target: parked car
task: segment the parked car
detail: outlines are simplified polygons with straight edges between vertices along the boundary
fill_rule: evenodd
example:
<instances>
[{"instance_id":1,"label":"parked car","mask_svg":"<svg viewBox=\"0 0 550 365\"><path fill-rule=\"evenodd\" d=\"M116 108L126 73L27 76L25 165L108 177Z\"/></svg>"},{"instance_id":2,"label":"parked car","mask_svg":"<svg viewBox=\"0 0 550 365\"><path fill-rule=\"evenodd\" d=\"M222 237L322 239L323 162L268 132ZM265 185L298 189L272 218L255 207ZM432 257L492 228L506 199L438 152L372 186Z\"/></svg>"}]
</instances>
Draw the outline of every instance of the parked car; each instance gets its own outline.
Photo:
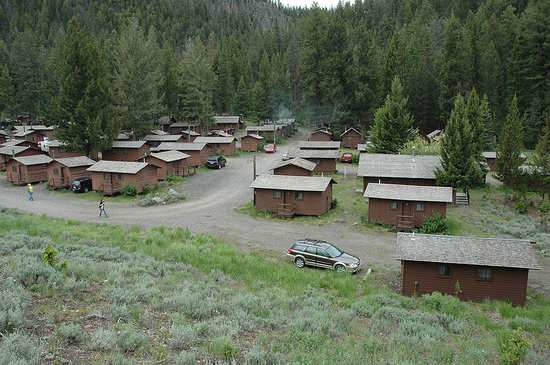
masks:
<instances>
[{"instance_id":1,"label":"parked car","mask_svg":"<svg viewBox=\"0 0 550 365\"><path fill-rule=\"evenodd\" d=\"M216 169L221 169L221 168L226 166L226 159L221 156L214 155L207 158L206 167Z\"/></svg>"},{"instance_id":2,"label":"parked car","mask_svg":"<svg viewBox=\"0 0 550 365\"><path fill-rule=\"evenodd\" d=\"M341 162L344 163L352 163L353 157L352 153L344 153L341 158Z\"/></svg>"},{"instance_id":3,"label":"parked car","mask_svg":"<svg viewBox=\"0 0 550 365\"><path fill-rule=\"evenodd\" d=\"M277 148L276 149L276 145L273 143L269 143L264 147L264 151L267 153L275 153Z\"/></svg>"},{"instance_id":4,"label":"parked car","mask_svg":"<svg viewBox=\"0 0 550 365\"><path fill-rule=\"evenodd\" d=\"M81 192L87 192L91 190L92 190L92 178L90 177L81 177L74 180L71 185L71 189L74 193Z\"/></svg>"},{"instance_id":5,"label":"parked car","mask_svg":"<svg viewBox=\"0 0 550 365\"><path fill-rule=\"evenodd\" d=\"M297 267L302 268L307 265L330 269L340 272L346 271L352 273L357 272L361 267L362 262L359 258L353 255L346 253L330 243L325 241L310 239L302 239L295 242L293 246L288 251L287 258L294 263Z\"/></svg>"},{"instance_id":6,"label":"parked car","mask_svg":"<svg viewBox=\"0 0 550 365\"><path fill-rule=\"evenodd\" d=\"M289 160L288 153L289 152L284 152L282 156L282 160L285 161Z\"/></svg>"}]
</instances>

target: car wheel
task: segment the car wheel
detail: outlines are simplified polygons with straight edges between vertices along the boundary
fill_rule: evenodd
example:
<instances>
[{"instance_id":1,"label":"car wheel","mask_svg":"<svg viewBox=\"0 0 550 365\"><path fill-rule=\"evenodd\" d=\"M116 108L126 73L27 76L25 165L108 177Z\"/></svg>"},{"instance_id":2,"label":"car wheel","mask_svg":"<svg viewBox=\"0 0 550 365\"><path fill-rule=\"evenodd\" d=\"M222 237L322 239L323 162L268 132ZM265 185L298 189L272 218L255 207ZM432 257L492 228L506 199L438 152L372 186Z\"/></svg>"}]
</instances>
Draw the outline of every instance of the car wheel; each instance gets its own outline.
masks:
<instances>
[{"instance_id":1,"label":"car wheel","mask_svg":"<svg viewBox=\"0 0 550 365\"><path fill-rule=\"evenodd\" d=\"M221 167L221 163L220 165L219 163L217 169L221 169L222 165Z\"/></svg>"},{"instance_id":2,"label":"car wheel","mask_svg":"<svg viewBox=\"0 0 550 365\"><path fill-rule=\"evenodd\" d=\"M90 189L86 188L84 190L85 193L89 192L89 190Z\"/></svg>"},{"instance_id":3,"label":"car wheel","mask_svg":"<svg viewBox=\"0 0 550 365\"><path fill-rule=\"evenodd\" d=\"M344 266L342 265L338 265L335 267L335 271L339 273L345 272L346 270Z\"/></svg>"},{"instance_id":4,"label":"car wheel","mask_svg":"<svg viewBox=\"0 0 550 365\"><path fill-rule=\"evenodd\" d=\"M305 260L299 257L295 259L295 265L299 268L303 268L305 265Z\"/></svg>"}]
</instances>

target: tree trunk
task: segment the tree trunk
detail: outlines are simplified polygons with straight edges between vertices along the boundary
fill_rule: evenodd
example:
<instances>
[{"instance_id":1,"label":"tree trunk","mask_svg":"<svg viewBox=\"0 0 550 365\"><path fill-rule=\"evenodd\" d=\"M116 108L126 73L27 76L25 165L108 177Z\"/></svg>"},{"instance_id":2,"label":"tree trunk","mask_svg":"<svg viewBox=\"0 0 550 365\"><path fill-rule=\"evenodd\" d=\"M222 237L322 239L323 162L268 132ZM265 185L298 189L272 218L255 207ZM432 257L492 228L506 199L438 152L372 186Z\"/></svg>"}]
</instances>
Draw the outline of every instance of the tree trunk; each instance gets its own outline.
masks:
<instances>
[{"instance_id":1,"label":"tree trunk","mask_svg":"<svg viewBox=\"0 0 550 365\"><path fill-rule=\"evenodd\" d=\"M505 196L504 203L505 205L508 201L509 188L506 184L505 187Z\"/></svg>"}]
</instances>

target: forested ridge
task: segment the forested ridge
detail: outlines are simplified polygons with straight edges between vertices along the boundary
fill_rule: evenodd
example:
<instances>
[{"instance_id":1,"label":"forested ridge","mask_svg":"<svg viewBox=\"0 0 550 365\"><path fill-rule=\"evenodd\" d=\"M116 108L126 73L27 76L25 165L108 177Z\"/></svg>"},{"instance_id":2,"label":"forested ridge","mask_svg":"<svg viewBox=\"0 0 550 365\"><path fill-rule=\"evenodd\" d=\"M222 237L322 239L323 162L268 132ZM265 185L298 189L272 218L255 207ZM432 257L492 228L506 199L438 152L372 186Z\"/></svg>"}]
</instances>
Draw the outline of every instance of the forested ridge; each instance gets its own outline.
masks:
<instances>
[{"instance_id":1,"label":"forested ridge","mask_svg":"<svg viewBox=\"0 0 550 365\"><path fill-rule=\"evenodd\" d=\"M491 114L490 135L499 135L511 101L515 97L524 122L525 145L533 148L550 112L550 2L543 0L522 1L504 0L434 0L368 0L342 4L333 10L288 8L267 2L235 0L179 0L119 1L65 0L26 1L6 0L0 3L0 108L5 118L26 114L47 124L73 125L87 118L86 128L111 136L121 127L132 131L138 136L147 130L152 120L161 115L172 114L180 121L190 120L208 124L211 116L217 114L240 114L253 121L293 115L300 121L329 125L337 132L348 126L361 127L365 132L373 125L375 112L390 93L393 79L398 76L414 126L424 133L445 128L458 93L466 95L474 88L479 98L487 97ZM103 141L83 141L93 149L109 143L109 137Z\"/></svg>"}]
</instances>

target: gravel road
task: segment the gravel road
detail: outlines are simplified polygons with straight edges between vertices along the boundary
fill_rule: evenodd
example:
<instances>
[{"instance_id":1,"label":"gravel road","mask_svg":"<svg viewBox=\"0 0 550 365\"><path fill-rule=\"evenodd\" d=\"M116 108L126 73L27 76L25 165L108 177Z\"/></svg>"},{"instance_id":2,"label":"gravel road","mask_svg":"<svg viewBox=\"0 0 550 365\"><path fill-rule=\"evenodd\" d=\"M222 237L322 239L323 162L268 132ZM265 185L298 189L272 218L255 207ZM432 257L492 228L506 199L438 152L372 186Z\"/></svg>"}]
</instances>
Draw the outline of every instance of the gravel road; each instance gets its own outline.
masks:
<instances>
[{"instance_id":1,"label":"gravel road","mask_svg":"<svg viewBox=\"0 0 550 365\"><path fill-rule=\"evenodd\" d=\"M15 187L8 183L4 175L0 185L0 206L11 207L35 214L45 214L52 217L69 218L89 222L104 222L124 225L184 227L194 232L213 235L244 249L267 250L282 256L294 240L305 237L322 239L332 242L343 249L358 255L362 258L366 265L395 272L399 270L399 264L395 259L395 233L369 233L357 232L341 223L332 223L323 225L298 223L291 220L257 220L247 215L236 213L233 209L252 200L254 192L248 187L252 183L253 171L252 155L244 154L235 158L227 158L227 166L221 170L199 171L186 182L185 189L186 200L174 204L146 207L133 206L128 203L108 202L106 208L109 215L108 219L98 217L98 202L84 199L78 199L70 194L60 195L47 191L44 184L35 186L34 201L29 201L25 187ZM257 154L257 174L268 173L270 168L280 161L284 151L297 147L298 141L306 139L306 133L300 132L274 154ZM534 287L543 288L550 277L550 265L547 260L540 260L545 269L530 273L530 282ZM357 170L352 167L347 167L347 174L355 174Z\"/></svg>"}]
</instances>

